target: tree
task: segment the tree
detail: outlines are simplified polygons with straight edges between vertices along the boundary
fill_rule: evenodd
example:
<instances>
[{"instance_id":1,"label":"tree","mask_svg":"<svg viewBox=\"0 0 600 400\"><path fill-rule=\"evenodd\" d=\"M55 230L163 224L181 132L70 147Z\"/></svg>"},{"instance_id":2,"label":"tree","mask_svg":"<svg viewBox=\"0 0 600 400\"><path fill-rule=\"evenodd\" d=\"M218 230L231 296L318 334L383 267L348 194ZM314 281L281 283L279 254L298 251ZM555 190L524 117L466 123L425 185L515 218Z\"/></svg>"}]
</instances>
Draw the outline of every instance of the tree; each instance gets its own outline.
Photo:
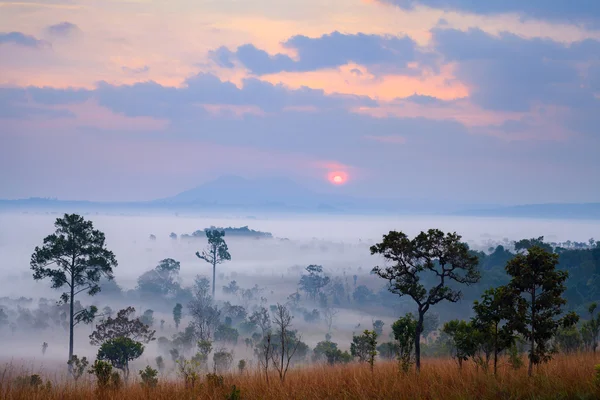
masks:
<instances>
[{"instance_id":1,"label":"tree","mask_svg":"<svg viewBox=\"0 0 600 400\"><path fill-rule=\"evenodd\" d=\"M52 287L57 289L66 286L68 290L61 295L59 304L69 304L69 361L73 356L74 328L80 322L88 323L93 320L97 310L95 306L75 312L74 307L75 296L85 291L90 296L97 294L101 289L99 284L100 278L104 276L109 280L113 280L113 268L118 265L114 254L105 247L105 234L93 228L93 223L76 214L65 214L63 218L58 218L55 222L56 232L44 238L42 247L36 247L32 255L30 264L35 281L50 277ZM73 366L69 365L71 371Z\"/></svg>"},{"instance_id":2,"label":"tree","mask_svg":"<svg viewBox=\"0 0 600 400\"><path fill-rule=\"evenodd\" d=\"M106 341L101 345L97 355L97 359L110 362L112 366L123 371L125 380L127 382L129 375L129 362L138 358L143 354L144 348L143 344L128 337L124 337L120 336Z\"/></svg>"},{"instance_id":3,"label":"tree","mask_svg":"<svg viewBox=\"0 0 600 400\"><path fill-rule=\"evenodd\" d=\"M460 368L462 368L463 362L472 357L474 357L478 347L478 338L475 330L472 324L463 320L452 320L444 324L442 331L444 333L449 337L449 343L451 346L451 351L452 357L456 359Z\"/></svg>"},{"instance_id":4,"label":"tree","mask_svg":"<svg viewBox=\"0 0 600 400\"><path fill-rule=\"evenodd\" d=\"M77 355L73 355L73 356L68 362L68 364L71 368L71 374L75 381L76 381L82 376L86 369L89 363L86 357L79 359Z\"/></svg>"},{"instance_id":5,"label":"tree","mask_svg":"<svg viewBox=\"0 0 600 400\"><path fill-rule=\"evenodd\" d=\"M196 252L196 256L201 259L212 265L213 269L212 294L213 299L215 295L216 265L231 260L231 256L228 251L228 247L224 239L225 233L224 231L214 230L206 230L205 233L208 240L208 245L207 249L202 251L202 253Z\"/></svg>"},{"instance_id":6,"label":"tree","mask_svg":"<svg viewBox=\"0 0 600 400\"><path fill-rule=\"evenodd\" d=\"M372 371L373 371L375 357L377 353L377 334L374 330L372 331L366 330L359 336L353 336L353 340L351 344L351 355L358 358L360 363L365 361L369 363Z\"/></svg>"},{"instance_id":7,"label":"tree","mask_svg":"<svg viewBox=\"0 0 600 400\"><path fill-rule=\"evenodd\" d=\"M527 253L520 253L507 263L506 272L512 277L508 287L520 296L516 299L515 309L512 314L511 323L513 328L524 336L530 342L528 375L531 376L533 372L533 366L548 361L551 357L551 349L548 343L556 334L560 327L566 327L576 324L578 317L572 313L558 319L562 312L562 307L566 302L562 295L566 288L564 284L568 276L567 271L560 271L556 269L559 259L558 255L550 252L541 247L535 245L527 249Z\"/></svg>"},{"instance_id":8,"label":"tree","mask_svg":"<svg viewBox=\"0 0 600 400\"><path fill-rule=\"evenodd\" d=\"M595 353L598 346L598 337L600 334L600 315L597 317L593 316L597 308L597 303L593 302L588 308L588 311L590 315L590 319L584 322L581 329L581 333L583 341L587 348L590 349Z\"/></svg>"},{"instance_id":9,"label":"tree","mask_svg":"<svg viewBox=\"0 0 600 400\"><path fill-rule=\"evenodd\" d=\"M172 297L176 296L180 289L179 280L180 262L170 258L167 258L160 261L158 265L153 269L142 274L138 279L138 289L143 295L152 297L156 296L167 297Z\"/></svg>"},{"instance_id":10,"label":"tree","mask_svg":"<svg viewBox=\"0 0 600 400\"><path fill-rule=\"evenodd\" d=\"M473 324L480 332L484 332L490 341L494 357L493 363L495 376L497 373L498 354L511 346L514 341L514 336L510 325L502 322L507 322L511 317L513 312L514 294L509 288L503 286L486 290L482 296L481 301L475 301L473 308L475 315L473 319Z\"/></svg>"},{"instance_id":11,"label":"tree","mask_svg":"<svg viewBox=\"0 0 600 400\"><path fill-rule=\"evenodd\" d=\"M299 282L299 289L307 294L307 296L313 300L316 300L319 294L323 288L329 284L330 278L324 274L322 266L318 265L308 265L305 270L309 273L306 275L302 275Z\"/></svg>"},{"instance_id":12,"label":"tree","mask_svg":"<svg viewBox=\"0 0 600 400\"><path fill-rule=\"evenodd\" d=\"M383 334L383 326L386 324L381 320L375 320L373 323L373 329L377 334L378 336L382 336Z\"/></svg>"},{"instance_id":13,"label":"tree","mask_svg":"<svg viewBox=\"0 0 600 400\"><path fill-rule=\"evenodd\" d=\"M156 331L152 330L137 318L130 318L135 312L134 307L129 307L118 312L116 318L107 317L107 319L96 326L96 330L89 336L91 345L101 346L104 342L122 337L145 343L155 340L154 336Z\"/></svg>"},{"instance_id":14,"label":"tree","mask_svg":"<svg viewBox=\"0 0 600 400\"><path fill-rule=\"evenodd\" d=\"M392 331L398 345L398 359L401 369L406 373L409 369L413 361L413 354L417 323L412 314L410 313L400 318L392 324Z\"/></svg>"},{"instance_id":15,"label":"tree","mask_svg":"<svg viewBox=\"0 0 600 400\"><path fill-rule=\"evenodd\" d=\"M383 268L376 266L372 272L389 281L388 290L401 296L407 295L413 299L417 305L418 319L415 334L415 351L416 369L420 372L420 338L423 331L424 317L430 307L444 300L456 303L462 296L462 292L448 285L452 281L461 284L469 285L478 282L480 278L477 256L470 253L468 246L460 241L462 237L454 233L444 234L441 230L431 229L427 232L422 232L411 241L403 232L391 231L383 237L383 241L370 248L371 254L380 254L388 263L392 261L393 265ZM430 282L435 281L434 285L428 290L422 282L423 277Z\"/></svg>"},{"instance_id":16,"label":"tree","mask_svg":"<svg viewBox=\"0 0 600 400\"><path fill-rule=\"evenodd\" d=\"M216 306L213 305L213 299L208 293L210 285L208 279L201 277L197 277L194 288L194 298L188 305L189 312L192 319L192 325L198 338L202 340L210 340L214 331L217 327L219 323L221 313Z\"/></svg>"},{"instance_id":17,"label":"tree","mask_svg":"<svg viewBox=\"0 0 600 400\"><path fill-rule=\"evenodd\" d=\"M288 309L283 305L277 304L273 319L273 323L275 327L275 337L277 341L277 346L273 346L272 356L273 364L278 372L281 382L284 382L291 361L298 348L301 338L296 338L292 335L289 329L293 318Z\"/></svg>"},{"instance_id":18,"label":"tree","mask_svg":"<svg viewBox=\"0 0 600 400\"><path fill-rule=\"evenodd\" d=\"M181 304L179 303L177 303L174 308L173 311L173 317L176 327L177 331L178 329L181 321L182 315L182 310L183 308Z\"/></svg>"}]
</instances>

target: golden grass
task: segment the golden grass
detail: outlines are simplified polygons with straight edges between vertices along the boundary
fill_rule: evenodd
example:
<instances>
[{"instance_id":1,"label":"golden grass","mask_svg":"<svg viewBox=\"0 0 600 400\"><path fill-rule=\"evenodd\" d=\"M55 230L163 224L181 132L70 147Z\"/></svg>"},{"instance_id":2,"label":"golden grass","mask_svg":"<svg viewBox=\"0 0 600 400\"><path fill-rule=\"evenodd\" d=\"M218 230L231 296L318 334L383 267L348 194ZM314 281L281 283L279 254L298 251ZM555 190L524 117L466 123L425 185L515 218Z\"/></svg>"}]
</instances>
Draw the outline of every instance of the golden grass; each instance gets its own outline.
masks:
<instances>
[{"instance_id":1,"label":"golden grass","mask_svg":"<svg viewBox=\"0 0 600 400\"><path fill-rule=\"evenodd\" d=\"M367 365L325 366L314 366L291 370L284 384L280 383L275 374L271 375L271 382L268 386L263 376L255 372L226 375L223 388L210 387L204 379L195 389L186 389L181 381L173 380L162 380L157 387L151 390L144 389L136 382L116 391L98 392L92 379L86 379L76 385L72 383L57 383L50 389L31 390L15 387L10 371L0 369L0 398L10 400L133 399L173 400L178 399L226 399L233 384L242 391L240 399L449 399L600 399L600 387L596 384L594 366L600 363L600 357L592 354L558 355L549 363L538 368L533 378L528 378L526 366L514 372L502 360L497 377L478 369L471 363L466 363L461 372L452 360L442 359L424 359L421 375L417 375L413 372L405 375L398 372L396 362L377 362L373 375Z\"/></svg>"}]
</instances>

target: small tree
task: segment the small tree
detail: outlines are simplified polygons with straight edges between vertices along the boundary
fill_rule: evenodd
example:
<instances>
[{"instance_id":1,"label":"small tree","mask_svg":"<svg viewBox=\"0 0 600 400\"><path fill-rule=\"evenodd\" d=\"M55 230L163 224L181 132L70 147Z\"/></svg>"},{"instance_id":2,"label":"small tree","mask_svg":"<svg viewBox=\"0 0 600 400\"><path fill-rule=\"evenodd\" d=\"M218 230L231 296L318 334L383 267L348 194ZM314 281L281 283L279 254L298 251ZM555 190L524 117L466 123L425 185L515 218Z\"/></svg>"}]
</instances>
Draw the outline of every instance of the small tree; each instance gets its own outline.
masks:
<instances>
[{"instance_id":1,"label":"small tree","mask_svg":"<svg viewBox=\"0 0 600 400\"><path fill-rule=\"evenodd\" d=\"M453 320L444 324L442 332L449 336L449 343L451 346L451 351L452 357L456 359L460 369L462 368L463 362L474 356L477 350L478 345L476 332L472 324L461 320Z\"/></svg>"},{"instance_id":2,"label":"small tree","mask_svg":"<svg viewBox=\"0 0 600 400\"><path fill-rule=\"evenodd\" d=\"M598 346L598 337L600 334L600 315L597 317L594 315L597 308L597 303L594 302L588 307L588 311L590 315L589 320L584 322L581 329L581 333L582 339L587 348L592 350L595 353Z\"/></svg>"},{"instance_id":3,"label":"small tree","mask_svg":"<svg viewBox=\"0 0 600 400\"><path fill-rule=\"evenodd\" d=\"M230 371L233 361L233 354L225 349L221 348L214 352L213 354L214 374L220 374Z\"/></svg>"},{"instance_id":4,"label":"small tree","mask_svg":"<svg viewBox=\"0 0 600 400\"><path fill-rule=\"evenodd\" d=\"M157 356L155 359L156 364L159 372L162 374L164 370L165 366L164 360L162 356Z\"/></svg>"},{"instance_id":5,"label":"small tree","mask_svg":"<svg viewBox=\"0 0 600 400\"><path fill-rule=\"evenodd\" d=\"M484 334L489 339L494 357L493 362L494 375L497 375L497 370L498 354L511 346L514 340L514 336L510 325L505 323L512 317L514 300L515 293L505 286L486 290L482 296L481 301L475 301L473 308L475 315L473 319L473 324L476 329Z\"/></svg>"},{"instance_id":6,"label":"small tree","mask_svg":"<svg viewBox=\"0 0 600 400\"><path fill-rule=\"evenodd\" d=\"M411 240L402 232L391 231L383 237L383 241L370 248L371 254L381 254L385 260L394 264L384 268L376 266L372 271L389 282L389 290L401 296L407 295L411 297L417 305L418 319L415 334L415 348L416 370L420 371L420 339L423 328L424 317L430 307L444 300L456 303L462 296L462 292L449 286L451 281L461 284L469 285L479 281L478 260L477 256L471 254L467 245L461 242L461 237L455 233L444 234L441 230L432 229L427 232L421 232L418 236ZM427 290L424 284L424 278L431 283L434 279L437 283Z\"/></svg>"},{"instance_id":7,"label":"small tree","mask_svg":"<svg viewBox=\"0 0 600 400\"><path fill-rule=\"evenodd\" d=\"M283 305L277 304L274 317L273 318L273 323L275 326L275 334L278 344L272 349L272 356L273 364L278 372L281 382L284 382L291 360L296 352L301 341L301 338L296 338L291 334L290 329L291 323L293 318L288 309Z\"/></svg>"},{"instance_id":8,"label":"small tree","mask_svg":"<svg viewBox=\"0 0 600 400\"><path fill-rule=\"evenodd\" d=\"M183 306L179 303L177 303L174 308L173 311L173 317L177 331L179 328L179 326L182 318L182 314Z\"/></svg>"},{"instance_id":9,"label":"small tree","mask_svg":"<svg viewBox=\"0 0 600 400\"><path fill-rule=\"evenodd\" d=\"M143 354L144 348L143 344L126 337L119 337L117 338L108 340L101 345L97 355L97 359L110 362L112 366L122 370L126 381L129 379L129 362L138 358Z\"/></svg>"},{"instance_id":10,"label":"small tree","mask_svg":"<svg viewBox=\"0 0 600 400\"><path fill-rule=\"evenodd\" d=\"M318 265L309 265L305 270L309 273L306 275L302 275L299 284L299 289L307 294L312 300L316 300L322 289L329 284L330 278L324 274L322 266Z\"/></svg>"},{"instance_id":11,"label":"small tree","mask_svg":"<svg viewBox=\"0 0 600 400\"><path fill-rule=\"evenodd\" d=\"M113 280L113 268L118 265L114 254L105 247L105 234L94 228L92 221L85 221L82 216L75 214L65 214L63 218L57 218L55 224L56 232L44 238L42 247L36 247L32 255L30 264L35 280L50 278L53 288L57 289L66 286L68 290L61 295L59 303L69 304L69 350L68 361L73 357L74 328L79 322L90 323L94 318L97 310L95 306L75 312L74 307L75 296L85 291L90 296L97 294L101 289L99 283L101 276Z\"/></svg>"},{"instance_id":12,"label":"small tree","mask_svg":"<svg viewBox=\"0 0 600 400\"><path fill-rule=\"evenodd\" d=\"M158 381L157 374L158 376L158 371L152 368L148 365L144 370L140 370L139 373L140 377L143 381L141 383L142 387L150 389L150 388L154 388L158 385Z\"/></svg>"},{"instance_id":13,"label":"small tree","mask_svg":"<svg viewBox=\"0 0 600 400\"><path fill-rule=\"evenodd\" d=\"M360 363L365 361L369 363L373 372L375 356L377 355L377 333L373 330L374 331L365 330L362 335L358 336L353 336L353 341L351 344L351 355L358 358Z\"/></svg>"},{"instance_id":14,"label":"small tree","mask_svg":"<svg viewBox=\"0 0 600 400\"><path fill-rule=\"evenodd\" d=\"M382 336L383 334L383 326L386 324L381 320L375 320L373 323L373 329L377 334L378 336Z\"/></svg>"},{"instance_id":15,"label":"small tree","mask_svg":"<svg viewBox=\"0 0 600 400\"><path fill-rule=\"evenodd\" d=\"M519 294L514 312L511 319L512 327L524 336L530 343L528 376L533 374L533 366L548 361L551 357L551 349L548 343L556 334L560 327L567 327L575 324L579 318L573 313L569 314L562 318L558 318L562 312L562 306L567 302L562 296L566 288L564 284L568 276L567 271L558 271L556 267L559 261L558 255L550 252L536 245L528 248L526 254L519 253L506 264L506 271L512 278L507 287Z\"/></svg>"},{"instance_id":16,"label":"small tree","mask_svg":"<svg viewBox=\"0 0 600 400\"><path fill-rule=\"evenodd\" d=\"M95 375L97 382L97 384L100 389L107 388L110 383L112 375L112 365L108 362L100 360L95 360L94 364L93 364L88 373Z\"/></svg>"},{"instance_id":17,"label":"small tree","mask_svg":"<svg viewBox=\"0 0 600 400\"><path fill-rule=\"evenodd\" d=\"M71 374L75 381L76 381L82 376L86 369L89 363L85 356L81 359L78 358L77 355L73 355L71 359L68 362L70 369Z\"/></svg>"},{"instance_id":18,"label":"small tree","mask_svg":"<svg viewBox=\"0 0 600 400\"><path fill-rule=\"evenodd\" d=\"M196 256L201 259L212 265L213 269L212 294L213 300L215 296L216 270L216 265L231 260L231 256L228 251L228 247L224 239L225 231L213 230L206 230L205 233L208 240L208 245L207 249L202 251L202 253L196 251Z\"/></svg>"},{"instance_id":19,"label":"small tree","mask_svg":"<svg viewBox=\"0 0 600 400\"><path fill-rule=\"evenodd\" d=\"M413 361L413 356L415 336L417 322L411 313L409 313L402 317L392 324L392 329L394 337L398 344L398 358L401 370L406 373L407 373Z\"/></svg>"},{"instance_id":20,"label":"small tree","mask_svg":"<svg viewBox=\"0 0 600 400\"><path fill-rule=\"evenodd\" d=\"M46 352L48 347L48 343L47 342L43 342L42 347L42 355L45 355Z\"/></svg>"}]
</instances>

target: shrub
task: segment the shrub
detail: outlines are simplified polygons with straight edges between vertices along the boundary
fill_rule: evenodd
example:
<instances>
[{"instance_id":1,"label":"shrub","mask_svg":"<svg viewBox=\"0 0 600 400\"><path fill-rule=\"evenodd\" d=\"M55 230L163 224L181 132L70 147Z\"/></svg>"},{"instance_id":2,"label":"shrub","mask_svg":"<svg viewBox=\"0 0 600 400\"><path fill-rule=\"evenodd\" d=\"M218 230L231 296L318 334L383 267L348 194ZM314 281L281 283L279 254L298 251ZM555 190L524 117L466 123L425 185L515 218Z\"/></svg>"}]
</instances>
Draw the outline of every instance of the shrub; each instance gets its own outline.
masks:
<instances>
[{"instance_id":1,"label":"shrub","mask_svg":"<svg viewBox=\"0 0 600 400\"><path fill-rule=\"evenodd\" d=\"M154 369L149 366L148 366L143 370L139 370L139 374L142 380L141 386L148 388L155 388L158 382L157 375L158 375L158 371Z\"/></svg>"}]
</instances>

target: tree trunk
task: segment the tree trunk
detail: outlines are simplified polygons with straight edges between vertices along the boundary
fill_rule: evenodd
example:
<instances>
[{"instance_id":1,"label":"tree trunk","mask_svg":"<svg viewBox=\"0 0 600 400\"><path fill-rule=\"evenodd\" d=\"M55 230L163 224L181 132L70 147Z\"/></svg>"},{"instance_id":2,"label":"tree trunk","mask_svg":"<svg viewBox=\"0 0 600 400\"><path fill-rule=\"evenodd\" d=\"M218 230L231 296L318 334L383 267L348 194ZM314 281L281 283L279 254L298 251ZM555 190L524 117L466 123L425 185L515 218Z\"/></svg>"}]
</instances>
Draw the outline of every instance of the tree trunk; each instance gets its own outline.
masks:
<instances>
[{"instance_id":1,"label":"tree trunk","mask_svg":"<svg viewBox=\"0 0 600 400\"><path fill-rule=\"evenodd\" d=\"M419 373L420 371L421 364L420 355L420 339L423 328L424 313L420 309L419 312L419 317L415 333L415 360L416 372Z\"/></svg>"},{"instance_id":2,"label":"tree trunk","mask_svg":"<svg viewBox=\"0 0 600 400\"><path fill-rule=\"evenodd\" d=\"M532 293L531 316L531 330L530 351L530 355L528 372L528 376L531 377L533 372L533 361L535 353L535 299L536 301L535 293L535 289L534 287Z\"/></svg>"},{"instance_id":3,"label":"tree trunk","mask_svg":"<svg viewBox=\"0 0 600 400\"><path fill-rule=\"evenodd\" d=\"M71 276L70 299L70 322L69 326L70 330L69 337L69 356L68 360L70 361L73 356L74 348L74 284L75 284L73 275ZM72 373L73 365L69 363L69 372Z\"/></svg>"},{"instance_id":4,"label":"tree trunk","mask_svg":"<svg viewBox=\"0 0 600 400\"><path fill-rule=\"evenodd\" d=\"M216 258L214 262L213 260L213 275L212 296L214 302L215 300L215 287L216 269Z\"/></svg>"}]
</instances>

